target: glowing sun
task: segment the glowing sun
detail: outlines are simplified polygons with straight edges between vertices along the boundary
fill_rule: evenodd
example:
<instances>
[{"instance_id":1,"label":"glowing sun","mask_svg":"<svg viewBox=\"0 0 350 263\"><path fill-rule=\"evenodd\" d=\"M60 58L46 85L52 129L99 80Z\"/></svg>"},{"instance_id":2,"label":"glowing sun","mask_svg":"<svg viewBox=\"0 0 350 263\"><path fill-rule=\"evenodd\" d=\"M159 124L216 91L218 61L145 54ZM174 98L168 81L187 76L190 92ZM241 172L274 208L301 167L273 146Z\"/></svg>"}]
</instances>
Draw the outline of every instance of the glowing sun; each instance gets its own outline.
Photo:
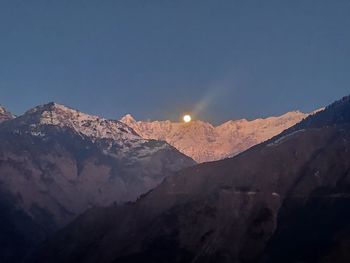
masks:
<instances>
[{"instance_id":1,"label":"glowing sun","mask_svg":"<svg viewBox=\"0 0 350 263\"><path fill-rule=\"evenodd\" d=\"M191 122L192 119L190 115L187 114L183 116L183 120L186 124L187 123Z\"/></svg>"}]
</instances>

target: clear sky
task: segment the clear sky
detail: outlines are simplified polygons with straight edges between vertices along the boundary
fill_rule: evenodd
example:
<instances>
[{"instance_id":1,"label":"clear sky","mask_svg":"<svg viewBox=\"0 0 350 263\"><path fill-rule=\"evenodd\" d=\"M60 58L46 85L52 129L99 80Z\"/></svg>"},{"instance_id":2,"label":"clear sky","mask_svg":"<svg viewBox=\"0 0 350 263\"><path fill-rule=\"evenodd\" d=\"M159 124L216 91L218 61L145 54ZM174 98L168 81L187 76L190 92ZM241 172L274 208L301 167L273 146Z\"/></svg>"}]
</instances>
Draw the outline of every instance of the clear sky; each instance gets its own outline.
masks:
<instances>
[{"instance_id":1,"label":"clear sky","mask_svg":"<svg viewBox=\"0 0 350 263\"><path fill-rule=\"evenodd\" d=\"M49 1L44 0L0 0L0 103L18 115L32 106L51 101L62 103L89 113L97 114L110 118L118 118L127 113L131 113L138 119L177 119L182 112L195 112L198 118L216 123L229 119L260 117L279 114L296 109L311 111L350 93L350 1L346 0L299 0L288 1L278 0L255 1L213 0L70 0Z\"/></svg>"}]
</instances>

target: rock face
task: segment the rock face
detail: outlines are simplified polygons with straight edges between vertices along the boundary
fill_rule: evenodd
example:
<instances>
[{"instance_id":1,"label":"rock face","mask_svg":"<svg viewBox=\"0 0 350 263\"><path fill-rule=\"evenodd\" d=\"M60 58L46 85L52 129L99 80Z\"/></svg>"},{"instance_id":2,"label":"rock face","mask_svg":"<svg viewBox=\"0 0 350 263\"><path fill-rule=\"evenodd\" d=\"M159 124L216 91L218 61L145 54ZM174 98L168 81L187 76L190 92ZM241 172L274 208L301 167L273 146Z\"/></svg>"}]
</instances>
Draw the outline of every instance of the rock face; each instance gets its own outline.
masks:
<instances>
[{"instance_id":1,"label":"rock face","mask_svg":"<svg viewBox=\"0 0 350 263\"><path fill-rule=\"evenodd\" d=\"M14 117L11 113L7 111L4 107L0 105L0 123L7 120L13 119Z\"/></svg>"},{"instance_id":2,"label":"rock face","mask_svg":"<svg viewBox=\"0 0 350 263\"><path fill-rule=\"evenodd\" d=\"M175 171L193 165L194 161L181 153L165 142L143 139L129 127L121 122L108 120L95 116L88 115L55 103L50 103L30 110L23 115L0 124L0 196L3 202L0 207L3 211L5 223L0 225L0 232L11 228L14 233L10 235L14 239L12 243L1 238L2 243L6 241L6 246L1 246L0 251L1 262L16 262L11 256L20 256L15 252L33 245L32 239L39 241L48 234L52 233L69 222L87 209L96 206L107 206L112 204L136 200L137 197L153 188ZM32 235L30 231L34 231L37 235Z\"/></svg>"},{"instance_id":3,"label":"rock face","mask_svg":"<svg viewBox=\"0 0 350 263\"><path fill-rule=\"evenodd\" d=\"M280 133L284 130L294 125L309 115L298 111L290 112L278 117L271 117L264 119L258 119L250 121L245 119L239 120L232 120L215 127L209 123L198 120L187 123L179 123L167 121L137 121L129 114L123 117L120 121L131 127L143 138L151 139L164 140L179 150L199 163L204 162L217 160L233 156Z\"/></svg>"},{"instance_id":4,"label":"rock face","mask_svg":"<svg viewBox=\"0 0 350 263\"><path fill-rule=\"evenodd\" d=\"M210 163L201 164L181 171L175 176L169 177L159 186L136 202L121 206L99 209L91 209L43 245L34 256L34 262L126 262L130 263L143 262L308 262L350 262L349 246L350 242L350 97L346 97L268 141L254 147L232 158Z\"/></svg>"}]
</instances>

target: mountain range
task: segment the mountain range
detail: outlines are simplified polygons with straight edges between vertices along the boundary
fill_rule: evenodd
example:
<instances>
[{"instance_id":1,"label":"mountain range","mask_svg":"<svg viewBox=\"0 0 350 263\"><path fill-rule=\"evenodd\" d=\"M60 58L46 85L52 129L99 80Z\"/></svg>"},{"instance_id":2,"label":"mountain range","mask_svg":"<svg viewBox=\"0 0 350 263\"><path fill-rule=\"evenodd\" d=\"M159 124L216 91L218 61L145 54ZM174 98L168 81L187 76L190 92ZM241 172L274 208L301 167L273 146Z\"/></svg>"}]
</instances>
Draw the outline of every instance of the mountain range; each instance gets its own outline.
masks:
<instances>
[{"instance_id":1,"label":"mountain range","mask_svg":"<svg viewBox=\"0 0 350 263\"><path fill-rule=\"evenodd\" d=\"M131 263L146 262L191 263L228 262L240 263L269 262L310 262L327 263L331 262L344 263L350 261L350 97L345 97L267 141L253 147L231 158L209 163L205 163L186 168L167 178L158 186L135 202L103 208L94 208L89 210L43 244L32 257L32 262L105 262Z\"/></svg>"},{"instance_id":2,"label":"mountain range","mask_svg":"<svg viewBox=\"0 0 350 263\"><path fill-rule=\"evenodd\" d=\"M314 262L321 263L349 261L350 233L350 104L350 97L345 97L325 108L311 114L292 112L280 116L250 121L244 120L230 121L216 127L206 122L174 123L167 121L137 121L129 114L119 121L86 114L56 103L50 103L35 107L17 117L0 106L0 258L0 262L53 262L119 262L123 263L156 262L182 263L195 262L279 263ZM197 165L193 159L203 163ZM218 158L226 159L209 162ZM186 156L185 151L194 159Z\"/></svg>"},{"instance_id":3,"label":"mountain range","mask_svg":"<svg viewBox=\"0 0 350 263\"><path fill-rule=\"evenodd\" d=\"M231 157L257 144L269 139L297 123L308 116L309 114L303 113L299 111L292 111L277 117L262 118L249 121L245 119L233 120L228 121L218 126L214 126L210 123L198 120L192 121L188 123L181 122L161 121L137 121L129 114L124 116L120 121L126 124L137 132L142 138L161 140L165 141L176 148L181 152L190 157L199 163L218 160Z\"/></svg>"}]
</instances>

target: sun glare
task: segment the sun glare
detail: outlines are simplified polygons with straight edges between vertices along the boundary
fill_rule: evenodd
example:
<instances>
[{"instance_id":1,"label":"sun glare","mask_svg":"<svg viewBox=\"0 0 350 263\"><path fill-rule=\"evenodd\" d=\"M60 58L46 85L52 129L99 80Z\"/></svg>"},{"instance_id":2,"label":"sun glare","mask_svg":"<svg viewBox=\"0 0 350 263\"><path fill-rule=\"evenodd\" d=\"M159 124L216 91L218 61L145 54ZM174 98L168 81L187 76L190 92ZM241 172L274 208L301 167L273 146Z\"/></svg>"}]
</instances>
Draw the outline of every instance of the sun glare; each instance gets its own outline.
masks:
<instances>
[{"instance_id":1,"label":"sun glare","mask_svg":"<svg viewBox=\"0 0 350 263\"><path fill-rule=\"evenodd\" d=\"M183 117L183 121L186 123L189 123L192 119L190 115L186 114L188 115L184 115Z\"/></svg>"}]
</instances>

